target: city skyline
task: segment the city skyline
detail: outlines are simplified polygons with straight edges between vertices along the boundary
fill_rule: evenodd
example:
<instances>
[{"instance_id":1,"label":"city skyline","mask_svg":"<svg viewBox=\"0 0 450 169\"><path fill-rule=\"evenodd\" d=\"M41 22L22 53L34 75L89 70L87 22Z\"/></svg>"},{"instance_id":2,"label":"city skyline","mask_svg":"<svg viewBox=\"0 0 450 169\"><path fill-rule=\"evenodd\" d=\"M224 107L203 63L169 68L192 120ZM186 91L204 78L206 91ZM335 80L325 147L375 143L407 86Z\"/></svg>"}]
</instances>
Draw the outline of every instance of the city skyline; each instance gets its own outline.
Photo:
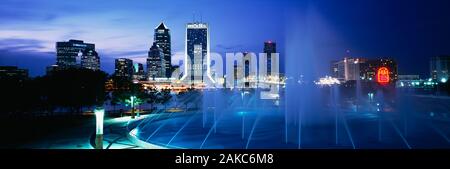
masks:
<instances>
[{"instance_id":1,"label":"city skyline","mask_svg":"<svg viewBox=\"0 0 450 169\"><path fill-rule=\"evenodd\" d=\"M260 166L285 163L279 150L297 154L299 149L344 150L371 150L450 149L450 13L448 0L363 0L135 0L128 2L121 0L85 0L69 1L47 0L3 0L0 4L0 92L5 99L0 110L1 133L11 139L1 139L0 149L114 149L172 149L179 153L148 158L161 162L169 161L166 166L208 166L218 164L223 167L229 164L242 166L253 164ZM207 153L221 150L242 151L238 153ZM128 161L143 161L136 158Z\"/></svg>"},{"instance_id":2,"label":"city skyline","mask_svg":"<svg viewBox=\"0 0 450 169\"><path fill-rule=\"evenodd\" d=\"M0 60L3 65L12 65L30 69L30 76L45 75L45 66L54 64L56 56L54 42L72 39L81 39L87 42L96 44L97 51L101 59L101 69L109 73L114 71L114 58L129 58L139 63L145 63L146 54L153 41L153 28L163 21L171 29L172 43L172 54L176 57L184 57L184 25L194 20L193 16L195 12L195 20L201 20L211 26L211 51L220 53L246 51L258 53L263 51L262 42L269 40L276 41L281 58L290 57L283 55L286 47L284 37L292 34L304 32L306 39L317 50L314 55L324 61L317 66L323 75L328 73L329 61L339 59L346 55L345 50L350 49L352 57L390 57L399 61L399 74L418 74L422 76L429 76L429 65L420 63L428 63L429 58L450 53L449 42L444 41L450 37L447 31L450 25L447 13L442 7L449 2L441 1L400 3L402 2L381 2L375 4L371 1L340 4L336 2L329 3L305 1L296 2L290 1L246 1L237 5L235 1L204 3L207 1L157 1L152 3L142 1L125 5L117 0L103 7L94 2L91 8L71 2L54 2L49 0L39 2L19 1L5 1L2 12L4 17L0 31ZM298 17L303 26L317 28L307 31L289 32L285 30L289 23L285 16ZM81 10L75 14L61 10L69 7ZM170 5L180 6L195 3L174 12ZM374 15L370 12L383 10L386 12ZM374 5L369 11L359 10ZM432 12L425 7L434 7ZM262 11L279 11L277 12L260 12ZM11 13L12 9L19 12ZM244 16L241 11L247 11ZM410 65L411 59L415 63ZM344 11L338 9L349 9Z\"/></svg>"}]
</instances>

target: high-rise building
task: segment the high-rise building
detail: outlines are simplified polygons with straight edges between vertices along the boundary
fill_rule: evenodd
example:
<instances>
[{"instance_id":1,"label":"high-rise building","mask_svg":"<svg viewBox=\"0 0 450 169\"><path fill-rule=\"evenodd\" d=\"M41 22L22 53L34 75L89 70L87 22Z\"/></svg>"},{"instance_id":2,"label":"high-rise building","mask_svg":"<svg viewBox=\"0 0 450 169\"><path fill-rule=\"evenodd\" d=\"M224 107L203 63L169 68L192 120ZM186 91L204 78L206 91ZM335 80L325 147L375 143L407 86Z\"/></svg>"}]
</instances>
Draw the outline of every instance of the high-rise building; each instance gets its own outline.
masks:
<instances>
[{"instance_id":1,"label":"high-rise building","mask_svg":"<svg viewBox=\"0 0 450 169\"><path fill-rule=\"evenodd\" d=\"M331 73L332 77L336 78L340 81L343 82L360 80L365 81L372 81L376 82L377 78L377 73L380 68L384 67L388 69L389 76L390 78L390 82L394 82L398 79L397 66L396 62L392 59L377 59L355 58L347 58L347 57L342 60L338 61L331 62Z\"/></svg>"},{"instance_id":2,"label":"high-rise building","mask_svg":"<svg viewBox=\"0 0 450 169\"><path fill-rule=\"evenodd\" d=\"M267 41L265 42L264 43L264 50L263 50L264 52L267 56L267 61L266 59L267 65L267 75L270 76L271 74L272 68L272 64L271 57L273 53L276 53L276 43L271 41Z\"/></svg>"},{"instance_id":3,"label":"high-rise building","mask_svg":"<svg viewBox=\"0 0 450 169\"><path fill-rule=\"evenodd\" d=\"M87 69L93 70L95 71L100 70L100 59L97 52L93 49L88 49L84 51L81 57L81 67Z\"/></svg>"},{"instance_id":4,"label":"high-rise building","mask_svg":"<svg viewBox=\"0 0 450 169\"><path fill-rule=\"evenodd\" d=\"M135 63L134 66L134 68L133 79L138 80L144 80L146 79L145 74L145 72L143 64L139 63Z\"/></svg>"},{"instance_id":5,"label":"high-rise building","mask_svg":"<svg viewBox=\"0 0 450 169\"><path fill-rule=\"evenodd\" d=\"M165 71L164 56L163 50L160 48L159 47L156 42L154 42L150 49L148 53L147 63L147 67L148 77L150 79L158 78L162 78L166 77Z\"/></svg>"},{"instance_id":6,"label":"high-rise building","mask_svg":"<svg viewBox=\"0 0 450 169\"><path fill-rule=\"evenodd\" d=\"M28 70L26 69L20 69L16 66L0 66L0 79L11 79L24 80L28 78Z\"/></svg>"},{"instance_id":7,"label":"high-rise building","mask_svg":"<svg viewBox=\"0 0 450 169\"><path fill-rule=\"evenodd\" d=\"M171 40L170 29L167 28L165 24L161 22L159 26L155 28L154 37L154 41L162 51L164 56L163 58L165 70L165 76L169 78L170 76L171 78L172 69L173 71L171 64Z\"/></svg>"},{"instance_id":8,"label":"high-rise building","mask_svg":"<svg viewBox=\"0 0 450 169\"><path fill-rule=\"evenodd\" d=\"M377 81L377 74L380 68L385 67L383 68L387 68L387 72L389 75L389 83L394 83L397 81L398 77L398 72L397 63L392 59L370 59L361 64L360 71L360 76L362 80L369 81Z\"/></svg>"},{"instance_id":9,"label":"high-rise building","mask_svg":"<svg viewBox=\"0 0 450 169\"><path fill-rule=\"evenodd\" d=\"M449 78L450 59L450 56L439 56L435 57L432 57L430 61L430 72L431 78L435 81L437 81L443 83L447 82Z\"/></svg>"},{"instance_id":10,"label":"high-rise building","mask_svg":"<svg viewBox=\"0 0 450 169\"><path fill-rule=\"evenodd\" d=\"M208 71L209 51L210 44L209 39L208 25L205 23L193 22L195 23L188 23L186 26L186 59L185 73L190 75L184 80L188 80L191 84L197 84L202 83L207 79L202 78L208 73Z\"/></svg>"},{"instance_id":11,"label":"high-rise building","mask_svg":"<svg viewBox=\"0 0 450 169\"><path fill-rule=\"evenodd\" d=\"M365 63L368 59L360 58L347 58L347 57L342 60L332 62L331 69L331 73L332 77L337 78L339 81L344 82L354 80L358 80L359 77L360 79L360 72L361 64Z\"/></svg>"},{"instance_id":12,"label":"high-rise building","mask_svg":"<svg viewBox=\"0 0 450 169\"><path fill-rule=\"evenodd\" d=\"M83 56L85 54L91 54L93 55L84 57L86 62L87 61L95 61L98 57L97 53L94 56L95 48L95 44L84 43L83 41L79 40L70 40L66 42L57 42L56 45L57 60L56 64L58 65L60 69L64 69L76 67L79 67L81 61L79 61ZM84 65L92 65L91 63L87 63ZM85 52L90 50L94 52L90 52ZM95 59L91 59L92 56Z\"/></svg>"},{"instance_id":13,"label":"high-rise building","mask_svg":"<svg viewBox=\"0 0 450 169\"><path fill-rule=\"evenodd\" d=\"M245 52L243 52L243 69L244 87L247 88L254 88L257 86L256 83L256 79L257 71L256 73L257 66L256 65L252 65L252 62L257 62L252 60L252 55L254 55L253 53ZM256 66L255 68L252 68L252 66Z\"/></svg>"},{"instance_id":14,"label":"high-rise building","mask_svg":"<svg viewBox=\"0 0 450 169\"><path fill-rule=\"evenodd\" d=\"M122 58L120 58L115 60L115 71L114 75L117 77L120 77L126 79L132 79L134 69L133 65L133 61L130 59Z\"/></svg>"}]
</instances>

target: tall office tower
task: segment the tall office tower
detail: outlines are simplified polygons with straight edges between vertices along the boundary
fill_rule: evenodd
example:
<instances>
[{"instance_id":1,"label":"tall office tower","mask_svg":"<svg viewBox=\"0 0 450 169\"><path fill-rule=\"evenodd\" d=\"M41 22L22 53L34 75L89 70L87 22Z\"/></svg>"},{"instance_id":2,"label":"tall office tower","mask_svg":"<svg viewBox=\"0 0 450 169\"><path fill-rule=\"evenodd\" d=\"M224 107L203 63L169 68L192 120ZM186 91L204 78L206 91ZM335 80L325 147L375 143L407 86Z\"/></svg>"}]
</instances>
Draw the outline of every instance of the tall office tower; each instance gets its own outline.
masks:
<instances>
[{"instance_id":1,"label":"tall office tower","mask_svg":"<svg viewBox=\"0 0 450 169\"><path fill-rule=\"evenodd\" d=\"M154 42L148 53L147 63L147 67L148 77L150 79L158 78L162 78L166 77L164 59L164 54L162 49L160 48L159 47L156 42Z\"/></svg>"},{"instance_id":2,"label":"tall office tower","mask_svg":"<svg viewBox=\"0 0 450 169\"><path fill-rule=\"evenodd\" d=\"M135 63L134 65L134 69L133 78L135 80L144 80L146 79L145 74L145 72L143 64L139 63Z\"/></svg>"},{"instance_id":3,"label":"tall office tower","mask_svg":"<svg viewBox=\"0 0 450 169\"><path fill-rule=\"evenodd\" d=\"M97 52L93 49L87 49L82 53L81 60L81 67L86 69L90 69L95 71L100 70L100 59Z\"/></svg>"},{"instance_id":4,"label":"tall office tower","mask_svg":"<svg viewBox=\"0 0 450 169\"><path fill-rule=\"evenodd\" d=\"M247 52L243 52L243 66L244 66L243 70L244 86L247 88L252 88L256 87L256 85L255 81L257 72L256 72L257 66L256 65L252 65L253 60L252 59L252 55L254 55L254 54ZM252 66L256 66L256 67L252 68ZM256 64L256 61L255 62Z\"/></svg>"},{"instance_id":5,"label":"tall office tower","mask_svg":"<svg viewBox=\"0 0 450 169\"><path fill-rule=\"evenodd\" d=\"M430 61L430 74L432 79L439 82L444 83L448 82L449 76L450 60L450 56L438 56L436 57L432 57Z\"/></svg>"},{"instance_id":6,"label":"tall office tower","mask_svg":"<svg viewBox=\"0 0 450 169\"><path fill-rule=\"evenodd\" d=\"M133 75L134 68L133 65L133 61L130 59L122 58L120 58L115 60L115 75L116 77L120 77L122 78L131 80Z\"/></svg>"},{"instance_id":7,"label":"tall office tower","mask_svg":"<svg viewBox=\"0 0 450 169\"><path fill-rule=\"evenodd\" d=\"M165 24L161 22L159 26L155 28L154 41L162 51L164 56L163 58L165 67L165 76L169 78L170 77L173 70L172 66L171 65L171 42L170 29L167 28Z\"/></svg>"},{"instance_id":8,"label":"tall office tower","mask_svg":"<svg viewBox=\"0 0 450 169\"><path fill-rule=\"evenodd\" d=\"M186 55L185 74L189 74L186 80L187 80L192 84L199 84L205 82L203 76L207 74L208 69L209 53L209 49L210 45L209 38L208 25L205 23L193 22L195 23L188 23L186 26Z\"/></svg>"},{"instance_id":9,"label":"tall office tower","mask_svg":"<svg viewBox=\"0 0 450 169\"><path fill-rule=\"evenodd\" d=\"M96 51L95 50L95 44L84 43L83 41L79 40L70 40L67 42L57 42L56 45L57 60L56 64L58 65L60 69L65 69L69 68L78 67L80 63L77 60L81 59L81 57L85 51L90 50Z\"/></svg>"},{"instance_id":10,"label":"tall office tower","mask_svg":"<svg viewBox=\"0 0 450 169\"><path fill-rule=\"evenodd\" d=\"M276 43L271 41L268 41L264 42L264 53L268 54L267 55L267 75L270 76L271 74L272 69L271 64L272 63L271 59L272 53L276 53Z\"/></svg>"}]
</instances>

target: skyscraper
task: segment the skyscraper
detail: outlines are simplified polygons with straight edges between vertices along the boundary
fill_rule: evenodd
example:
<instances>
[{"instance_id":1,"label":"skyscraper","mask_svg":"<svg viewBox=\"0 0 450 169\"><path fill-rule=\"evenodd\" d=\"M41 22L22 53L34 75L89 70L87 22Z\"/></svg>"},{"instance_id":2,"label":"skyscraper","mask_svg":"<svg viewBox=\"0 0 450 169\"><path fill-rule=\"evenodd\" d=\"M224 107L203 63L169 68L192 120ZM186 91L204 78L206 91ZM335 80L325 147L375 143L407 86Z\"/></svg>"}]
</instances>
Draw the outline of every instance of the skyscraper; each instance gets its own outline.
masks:
<instances>
[{"instance_id":1,"label":"skyscraper","mask_svg":"<svg viewBox=\"0 0 450 169\"><path fill-rule=\"evenodd\" d=\"M132 79L133 71L134 71L133 62L131 59L121 58L115 60L115 75L116 77L120 77L122 78L131 80Z\"/></svg>"},{"instance_id":2,"label":"skyscraper","mask_svg":"<svg viewBox=\"0 0 450 169\"><path fill-rule=\"evenodd\" d=\"M268 54L267 55L267 75L270 76L271 74L272 69L271 64L272 63L271 59L272 53L276 53L276 43L271 41L268 41L264 42L264 53Z\"/></svg>"},{"instance_id":3,"label":"skyscraper","mask_svg":"<svg viewBox=\"0 0 450 169\"><path fill-rule=\"evenodd\" d=\"M82 53L81 60L81 67L86 69L90 69L95 71L100 70L100 59L97 52L93 49L87 49Z\"/></svg>"},{"instance_id":4,"label":"skyscraper","mask_svg":"<svg viewBox=\"0 0 450 169\"><path fill-rule=\"evenodd\" d=\"M164 60L164 54L162 49L160 48L159 47L155 41L148 52L147 65L148 79L161 78L166 77L165 67Z\"/></svg>"},{"instance_id":5,"label":"skyscraper","mask_svg":"<svg viewBox=\"0 0 450 169\"><path fill-rule=\"evenodd\" d=\"M185 73L190 75L187 77L183 76L183 80L186 77L188 81L192 84L196 84L203 83L205 79L203 79L203 75L207 73L208 69L209 53L209 38L208 25L205 23L195 22L193 23L188 23L186 26L186 56L185 61L186 59Z\"/></svg>"},{"instance_id":6,"label":"skyscraper","mask_svg":"<svg viewBox=\"0 0 450 169\"><path fill-rule=\"evenodd\" d=\"M433 80L444 83L448 81L449 77L450 61L450 56L439 56L435 57L432 57L430 61L430 74Z\"/></svg>"},{"instance_id":7,"label":"skyscraper","mask_svg":"<svg viewBox=\"0 0 450 169\"><path fill-rule=\"evenodd\" d=\"M133 79L136 80L144 80L146 79L145 74L144 68L143 64L139 63L135 63L134 66Z\"/></svg>"},{"instance_id":8,"label":"skyscraper","mask_svg":"<svg viewBox=\"0 0 450 169\"><path fill-rule=\"evenodd\" d=\"M243 52L243 73L244 83L244 87L248 88L252 88L256 87L256 84L254 80L256 79L257 71L256 73L257 66L256 65L252 65L253 60L256 64L257 61L256 60L254 61L252 57L253 53L247 52ZM256 67L252 68L252 66L256 66Z\"/></svg>"},{"instance_id":9,"label":"skyscraper","mask_svg":"<svg viewBox=\"0 0 450 169\"><path fill-rule=\"evenodd\" d=\"M155 28L154 39L154 41L162 51L164 56L163 55L163 59L165 67L165 76L167 77L171 77L172 68L171 63L171 40L170 31L162 21L159 26Z\"/></svg>"},{"instance_id":10,"label":"skyscraper","mask_svg":"<svg viewBox=\"0 0 450 169\"><path fill-rule=\"evenodd\" d=\"M59 67L61 69L65 69L69 68L78 67L80 66L80 62L76 59L81 59L84 54L94 54L93 52L89 53L90 52L86 53L85 52L90 50L95 52L95 44L84 43L83 41L79 40L72 40L72 39L67 42L58 42L56 43L57 63L56 63ZM89 59L92 57L85 57L87 62L87 60L91 60L92 61L96 59L94 55L91 56L95 59ZM92 65L90 64L85 64L88 65Z\"/></svg>"}]
</instances>

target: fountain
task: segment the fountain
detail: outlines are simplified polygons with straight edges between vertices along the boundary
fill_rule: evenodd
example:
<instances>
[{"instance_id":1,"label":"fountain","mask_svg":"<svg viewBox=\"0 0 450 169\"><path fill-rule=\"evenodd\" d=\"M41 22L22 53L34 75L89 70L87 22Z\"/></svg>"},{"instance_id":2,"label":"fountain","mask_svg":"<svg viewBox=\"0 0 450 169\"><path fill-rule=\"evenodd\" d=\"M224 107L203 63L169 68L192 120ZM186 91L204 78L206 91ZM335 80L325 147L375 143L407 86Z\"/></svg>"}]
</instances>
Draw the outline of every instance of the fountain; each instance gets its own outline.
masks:
<instances>
[{"instance_id":1,"label":"fountain","mask_svg":"<svg viewBox=\"0 0 450 169\"><path fill-rule=\"evenodd\" d=\"M450 120L445 118L438 118L437 115L447 115L450 110L450 99L444 99L433 97L419 97L414 95L414 91L410 93L402 91L397 91L393 86L379 86L372 89L366 89L359 78L353 88L349 89L342 85L318 86L313 82L324 72L317 71L317 66L322 60L314 55L321 50L315 46L315 18L306 5L305 10L294 11L287 19L286 32L290 33L284 40L285 74L287 78L285 87L279 93L279 101L261 99L261 93L265 90L260 88L254 89L225 88L209 89L189 92L177 99L178 104L187 105L183 112L164 112L130 123L129 132L133 131L133 136L147 144L171 148L206 149L354 149L401 149L424 148L450 148ZM352 91L352 95L348 96L348 91ZM397 93L393 97L390 93Z\"/></svg>"}]
</instances>

